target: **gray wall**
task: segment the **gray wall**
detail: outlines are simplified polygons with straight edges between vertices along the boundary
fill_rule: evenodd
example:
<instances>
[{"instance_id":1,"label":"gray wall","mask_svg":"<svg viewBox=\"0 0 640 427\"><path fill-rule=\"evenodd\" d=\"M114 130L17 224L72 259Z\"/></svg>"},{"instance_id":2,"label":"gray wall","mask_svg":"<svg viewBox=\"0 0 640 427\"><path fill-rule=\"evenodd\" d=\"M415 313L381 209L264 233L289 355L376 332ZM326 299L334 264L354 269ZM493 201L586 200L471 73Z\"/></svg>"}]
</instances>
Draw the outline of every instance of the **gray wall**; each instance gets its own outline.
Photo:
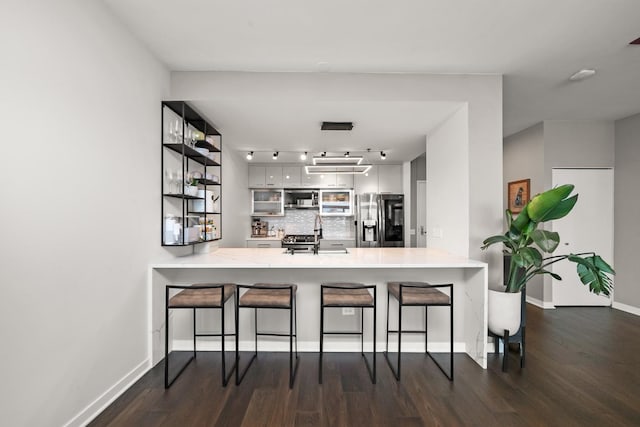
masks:
<instances>
[{"instance_id":1,"label":"gray wall","mask_svg":"<svg viewBox=\"0 0 640 427\"><path fill-rule=\"evenodd\" d=\"M640 228L638 224L638 212L640 212L640 200L638 186L640 179L640 114L615 122L616 139L615 144L615 205L614 216L615 220L614 247L615 267L616 273L615 282L614 305L620 303L640 309L640 286L638 286L638 277L640 277L640 265L637 254L637 248L640 241Z\"/></svg>"},{"instance_id":2,"label":"gray wall","mask_svg":"<svg viewBox=\"0 0 640 427\"><path fill-rule=\"evenodd\" d=\"M508 182L526 179L530 179L531 186L530 190L532 195L542 192L545 186L544 165L544 143L543 124L540 123L504 139L503 173L504 179L503 191L504 209L507 207L507 186ZM527 289L527 296L543 302L543 277L535 277L530 283Z\"/></svg>"}]
</instances>

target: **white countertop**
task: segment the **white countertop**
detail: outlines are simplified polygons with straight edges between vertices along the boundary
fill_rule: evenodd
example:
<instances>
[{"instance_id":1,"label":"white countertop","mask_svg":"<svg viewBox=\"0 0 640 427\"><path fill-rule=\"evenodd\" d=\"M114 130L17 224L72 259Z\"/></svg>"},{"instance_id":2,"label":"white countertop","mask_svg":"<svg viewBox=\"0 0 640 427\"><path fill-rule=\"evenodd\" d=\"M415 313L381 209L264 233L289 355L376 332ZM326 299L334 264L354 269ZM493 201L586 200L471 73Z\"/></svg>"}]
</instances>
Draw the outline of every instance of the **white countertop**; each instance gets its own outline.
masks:
<instances>
[{"instance_id":1,"label":"white countertop","mask_svg":"<svg viewBox=\"0 0 640 427\"><path fill-rule=\"evenodd\" d=\"M304 253L297 253L293 255L286 254L282 248L219 248L210 253L171 258L161 261L150 263L151 268L187 269L216 268L374 268L382 269L387 268L486 268L486 263L452 255L444 251L425 248L348 248L348 254L338 253L316 255Z\"/></svg>"}]
</instances>

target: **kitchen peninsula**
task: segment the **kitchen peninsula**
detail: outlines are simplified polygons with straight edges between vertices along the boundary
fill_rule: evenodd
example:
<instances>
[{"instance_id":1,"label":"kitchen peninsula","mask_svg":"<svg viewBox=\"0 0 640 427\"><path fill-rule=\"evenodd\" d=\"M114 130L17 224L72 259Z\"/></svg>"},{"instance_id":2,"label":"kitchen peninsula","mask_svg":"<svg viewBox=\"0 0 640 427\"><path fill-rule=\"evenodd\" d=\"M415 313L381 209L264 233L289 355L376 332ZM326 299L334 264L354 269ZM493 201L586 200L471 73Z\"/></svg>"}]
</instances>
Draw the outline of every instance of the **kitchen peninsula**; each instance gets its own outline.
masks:
<instances>
[{"instance_id":1,"label":"kitchen peninsula","mask_svg":"<svg viewBox=\"0 0 640 427\"><path fill-rule=\"evenodd\" d=\"M294 283L298 284L297 303L298 347L300 351L318 351L319 331L319 293L321 282L351 281L377 285L377 327L378 351L384 350L387 300L386 284L389 280L426 281L433 283L454 283L454 348L456 352L465 352L486 370L487 338L487 264L428 248L350 248L347 253L333 254L285 254L282 248L219 248L210 253L170 259L150 264L148 277L149 317L149 357L153 366L163 358L164 338L164 302L166 284L185 284L209 282L227 282L250 284L259 282ZM448 316L446 311L429 310L429 346L435 351L446 351L448 338ZM184 350L191 349L191 312L180 318L174 316L172 325L173 341L176 348L184 345ZM403 320L404 327L414 329L424 323L424 312L416 308L407 310ZM282 325L277 313L260 313L260 327L275 330ZM288 346L284 341L260 342L260 351L284 351ZM202 310L198 314L198 328L219 327L219 322L210 317ZM403 347L410 351L425 351L419 335L403 341ZM337 312L328 321L359 324L359 316ZM338 340L326 344L327 351L360 351L346 345L352 343ZM253 333L248 329L253 324L246 319L241 323L248 328L241 331L241 348L253 348L253 342L243 342ZM215 343L199 343L199 349L218 349ZM395 310L391 310L391 326L397 319ZM233 324L233 316L229 313L228 326Z\"/></svg>"}]
</instances>

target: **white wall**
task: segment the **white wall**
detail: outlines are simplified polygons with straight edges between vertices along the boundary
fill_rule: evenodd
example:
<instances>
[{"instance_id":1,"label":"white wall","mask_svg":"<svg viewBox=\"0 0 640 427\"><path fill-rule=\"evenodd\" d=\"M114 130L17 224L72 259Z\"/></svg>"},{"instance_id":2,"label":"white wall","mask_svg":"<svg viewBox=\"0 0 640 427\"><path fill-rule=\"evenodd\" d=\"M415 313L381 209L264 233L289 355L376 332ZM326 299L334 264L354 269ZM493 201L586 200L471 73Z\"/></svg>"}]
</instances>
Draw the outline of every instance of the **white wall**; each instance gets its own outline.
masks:
<instances>
[{"instance_id":1,"label":"white wall","mask_svg":"<svg viewBox=\"0 0 640 427\"><path fill-rule=\"evenodd\" d=\"M0 423L9 426L60 426L79 416L75 421L80 423L110 397L108 390L131 372L129 380L144 369L147 356L146 265L154 256L164 253L160 247L160 170L160 102L168 92L169 73L119 24L101 2L73 0L53 1L2 1L0 51L2 65L0 83L0 114L2 131L0 164L1 222L3 226L0 266L0 334L3 344L0 389ZM106 392L102 400L82 413L92 402Z\"/></svg>"},{"instance_id":2,"label":"white wall","mask_svg":"<svg viewBox=\"0 0 640 427\"><path fill-rule=\"evenodd\" d=\"M469 209L469 143L468 108L466 104L427 136L426 149L427 215L427 247L443 249L460 256L469 256L469 226L470 222Z\"/></svg>"},{"instance_id":3,"label":"white wall","mask_svg":"<svg viewBox=\"0 0 640 427\"><path fill-rule=\"evenodd\" d=\"M247 163L242 156L242 154L223 145L222 172L222 230L223 234L220 243L220 247L246 247L246 237L250 235L251 211L250 206L251 194L248 188L248 167Z\"/></svg>"},{"instance_id":4,"label":"white wall","mask_svg":"<svg viewBox=\"0 0 640 427\"><path fill-rule=\"evenodd\" d=\"M640 226L638 226L638 212L640 212L640 199L638 195L638 184L640 180L640 114L615 122L615 196L614 219L615 226L614 239L614 254L616 271L614 297L614 307L624 304L628 308L635 308L635 313L640 315L640 288L637 281L640 276L640 265L637 254L637 247L640 240Z\"/></svg>"},{"instance_id":5,"label":"white wall","mask_svg":"<svg viewBox=\"0 0 640 427\"><path fill-rule=\"evenodd\" d=\"M471 258L489 262L489 280L502 282L502 256L498 248L481 252L480 247L485 237L502 232L502 76L493 75L366 74L330 73L252 73L230 72L172 72L172 96L182 99L214 100L232 97L265 101L314 97L319 101L343 100L354 101L442 101L468 103L469 163L469 254Z\"/></svg>"},{"instance_id":6,"label":"white wall","mask_svg":"<svg viewBox=\"0 0 640 427\"><path fill-rule=\"evenodd\" d=\"M614 167L615 159L615 126L613 121L558 120L546 120L544 124L544 162L545 188L552 188L552 169L562 167ZM544 278L544 290L543 301L548 304L552 303L552 279L547 274ZM579 194L580 189L576 187L575 191Z\"/></svg>"}]
</instances>

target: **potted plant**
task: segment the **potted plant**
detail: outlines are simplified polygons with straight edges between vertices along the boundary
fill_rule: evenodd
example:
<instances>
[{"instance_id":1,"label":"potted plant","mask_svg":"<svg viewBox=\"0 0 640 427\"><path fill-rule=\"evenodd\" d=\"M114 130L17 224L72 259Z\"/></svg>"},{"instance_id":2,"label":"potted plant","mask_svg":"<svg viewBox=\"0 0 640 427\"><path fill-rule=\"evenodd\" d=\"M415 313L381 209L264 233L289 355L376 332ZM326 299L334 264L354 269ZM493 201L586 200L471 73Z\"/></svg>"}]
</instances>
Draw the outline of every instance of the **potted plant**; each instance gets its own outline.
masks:
<instances>
[{"instance_id":1,"label":"potted plant","mask_svg":"<svg viewBox=\"0 0 640 427\"><path fill-rule=\"evenodd\" d=\"M615 274L613 268L598 255L592 252L572 254L553 255L560 242L559 233L538 228L541 223L565 217L574 207L578 198L577 194L569 197L574 188L570 183L546 191L533 197L524 207L515 219L510 210L506 210L507 231L503 234L490 237L484 240L482 250L494 244L503 244L503 252L510 260L509 273L504 291L489 290L489 330L499 336L517 334L521 325L521 292L534 276L548 274L560 281L560 276L550 271L549 267L553 264L565 260L575 263L577 267L577 273L582 283L588 286L591 292L608 296L612 288L612 282L609 276Z\"/></svg>"},{"instance_id":2,"label":"potted plant","mask_svg":"<svg viewBox=\"0 0 640 427\"><path fill-rule=\"evenodd\" d=\"M185 195L192 196L197 196L198 192L198 179L193 177L189 177L185 183L184 192Z\"/></svg>"}]
</instances>

